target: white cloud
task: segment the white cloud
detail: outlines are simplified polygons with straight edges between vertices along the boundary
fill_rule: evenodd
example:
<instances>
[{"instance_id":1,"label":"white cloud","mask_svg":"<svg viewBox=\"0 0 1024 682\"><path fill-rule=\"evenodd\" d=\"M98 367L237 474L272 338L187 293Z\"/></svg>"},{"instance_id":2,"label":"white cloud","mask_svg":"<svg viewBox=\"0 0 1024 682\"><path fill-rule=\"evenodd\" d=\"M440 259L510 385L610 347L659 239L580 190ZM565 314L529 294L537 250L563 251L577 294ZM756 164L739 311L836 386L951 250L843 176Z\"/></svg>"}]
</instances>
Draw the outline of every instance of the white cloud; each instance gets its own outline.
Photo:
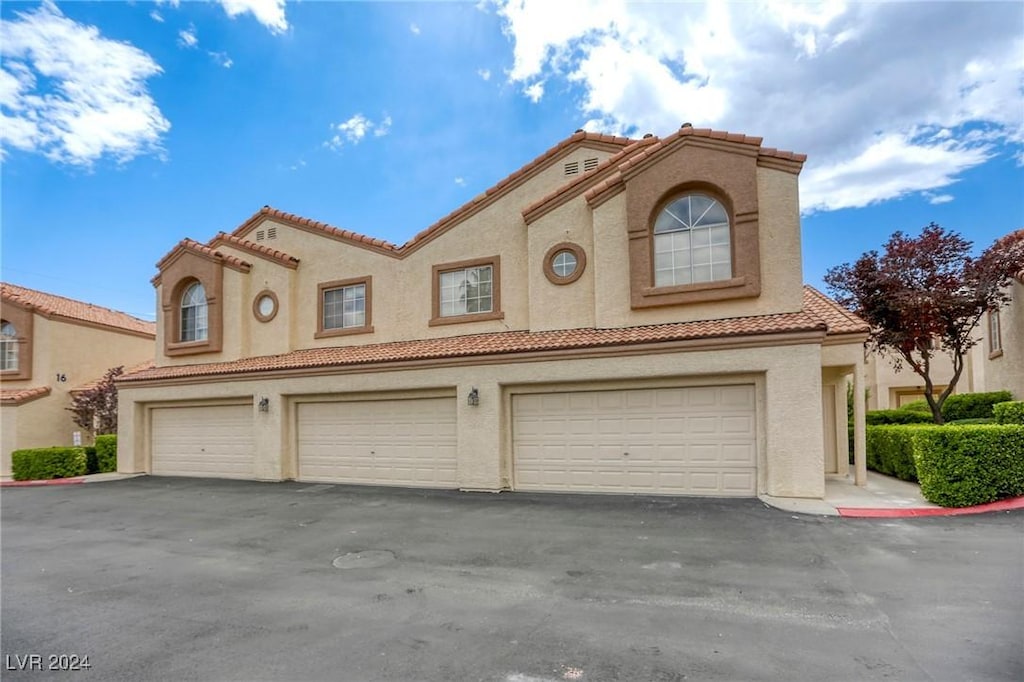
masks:
<instances>
[{"instance_id":1,"label":"white cloud","mask_svg":"<svg viewBox=\"0 0 1024 682\"><path fill-rule=\"evenodd\" d=\"M164 19L162 15L156 10L152 10L149 15L153 20L160 23L164 23Z\"/></svg>"},{"instance_id":2,"label":"white cloud","mask_svg":"<svg viewBox=\"0 0 1024 682\"><path fill-rule=\"evenodd\" d=\"M454 178L454 183L459 186L461 187L465 187L466 186L466 182L464 178L460 176Z\"/></svg>"},{"instance_id":3,"label":"white cloud","mask_svg":"<svg viewBox=\"0 0 1024 682\"><path fill-rule=\"evenodd\" d=\"M490 70L481 68L477 70L477 75L485 81L489 81L492 75Z\"/></svg>"},{"instance_id":4,"label":"white cloud","mask_svg":"<svg viewBox=\"0 0 1024 682\"><path fill-rule=\"evenodd\" d=\"M195 48L198 44L197 32L194 25L190 24L188 28L179 31L179 38L178 42L180 46L187 48Z\"/></svg>"},{"instance_id":5,"label":"white cloud","mask_svg":"<svg viewBox=\"0 0 1024 682\"><path fill-rule=\"evenodd\" d=\"M763 136L767 145L809 154L801 182L804 210L829 210L858 206L952 185L963 172L1003 152L1020 157L1024 128L1021 106L1024 53L1019 6L1012 3L959 4L917 3L776 2L756 5L745 3L632 3L625 0L583 0L566 4L540 0L497 0L498 12L513 49L513 65L507 77L535 102L543 96L545 83L565 82L575 91L586 129L632 134L673 132L682 122Z\"/></svg>"},{"instance_id":6,"label":"white cloud","mask_svg":"<svg viewBox=\"0 0 1024 682\"><path fill-rule=\"evenodd\" d=\"M409 27L410 32L416 35L420 35L421 34L421 30L419 26L415 23L411 23Z\"/></svg>"},{"instance_id":7,"label":"white cloud","mask_svg":"<svg viewBox=\"0 0 1024 682\"><path fill-rule=\"evenodd\" d=\"M532 102L537 103L542 99L544 92L544 81L539 81L527 86L523 88L523 92Z\"/></svg>"},{"instance_id":8,"label":"white cloud","mask_svg":"<svg viewBox=\"0 0 1024 682\"><path fill-rule=\"evenodd\" d=\"M76 22L64 16L50 0L33 11L16 12L13 19L0 23L0 54L4 58L0 74L0 144L43 155L56 162L89 167L101 157L109 156L125 163L142 153L161 153L160 137L171 128L145 86L147 79L162 72L160 66L147 54L129 43L105 39L96 27Z\"/></svg>"},{"instance_id":9,"label":"white cloud","mask_svg":"<svg viewBox=\"0 0 1024 682\"><path fill-rule=\"evenodd\" d=\"M289 26L285 14L285 0L218 0L228 15L233 18L242 14L250 13L262 24L274 34L278 34L288 30Z\"/></svg>"},{"instance_id":10,"label":"white cloud","mask_svg":"<svg viewBox=\"0 0 1024 682\"><path fill-rule=\"evenodd\" d=\"M931 205L938 205L951 202L956 198L952 195L948 194L936 194L929 192L924 192L923 194L928 200Z\"/></svg>"},{"instance_id":11,"label":"white cloud","mask_svg":"<svg viewBox=\"0 0 1024 682\"><path fill-rule=\"evenodd\" d=\"M214 62L225 68L231 68L233 65L233 61L226 52L208 51L208 54Z\"/></svg>"},{"instance_id":12,"label":"white cloud","mask_svg":"<svg viewBox=\"0 0 1024 682\"><path fill-rule=\"evenodd\" d=\"M289 167L292 172L297 171L303 168L307 165L306 160L301 159Z\"/></svg>"},{"instance_id":13,"label":"white cloud","mask_svg":"<svg viewBox=\"0 0 1024 682\"><path fill-rule=\"evenodd\" d=\"M346 143L354 145L360 143L370 132L375 137L383 137L389 133L392 122L391 116L386 114L379 122L374 122L359 112L341 123L331 125L331 129L334 133L331 138L324 142L324 146L339 151Z\"/></svg>"}]
</instances>

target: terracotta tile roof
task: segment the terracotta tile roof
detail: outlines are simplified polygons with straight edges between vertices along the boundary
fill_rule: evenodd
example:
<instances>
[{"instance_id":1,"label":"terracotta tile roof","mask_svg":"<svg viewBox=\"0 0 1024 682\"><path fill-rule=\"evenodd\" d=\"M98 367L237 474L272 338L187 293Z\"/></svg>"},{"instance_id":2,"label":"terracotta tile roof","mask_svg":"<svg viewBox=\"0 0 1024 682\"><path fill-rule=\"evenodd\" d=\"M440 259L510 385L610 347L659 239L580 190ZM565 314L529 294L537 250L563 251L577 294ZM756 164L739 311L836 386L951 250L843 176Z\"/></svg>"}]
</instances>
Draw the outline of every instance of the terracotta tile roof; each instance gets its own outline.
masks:
<instances>
[{"instance_id":1,"label":"terracotta tile roof","mask_svg":"<svg viewBox=\"0 0 1024 682\"><path fill-rule=\"evenodd\" d=\"M577 195L600 178L606 177L609 171L617 167L626 160L648 146L658 142L658 137L650 136L633 142L603 161L595 168L582 174L567 184L555 190L522 210L525 221L530 222L567 199Z\"/></svg>"},{"instance_id":2,"label":"terracotta tile roof","mask_svg":"<svg viewBox=\"0 0 1024 682\"><path fill-rule=\"evenodd\" d=\"M871 330L867 323L835 301L809 285L804 285L803 291L804 311L827 324L829 335L853 333L867 333Z\"/></svg>"},{"instance_id":3,"label":"terracotta tile roof","mask_svg":"<svg viewBox=\"0 0 1024 682\"><path fill-rule=\"evenodd\" d=\"M806 155L770 148L761 147L762 138L708 129L698 129L685 124L677 131L663 138L651 135L627 145L623 150L605 160L594 170L559 188L523 210L524 219L530 222L568 200L582 193L590 204L600 203L614 188L621 187L626 176L659 156L685 138L697 138L756 147L758 159L767 158L775 161L772 165L787 169L798 169L806 159Z\"/></svg>"},{"instance_id":4,"label":"terracotta tile roof","mask_svg":"<svg viewBox=\"0 0 1024 682\"><path fill-rule=\"evenodd\" d=\"M46 386L41 387L8 389L0 389L0 404L7 405L19 405L49 395L51 391L50 387Z\"/></svg>"},{"instance_id":5,"label":"terracotta tile roof","mask_svg":"<svg viewBox=\"0 0 1024 682\"><path fill-rule=\"evenodd\" d=\"M80 301L11 284L0 282L0 294L3 300L29 307L45 316L54 316L112 328L126 330L136 334L143 334L155 337L156 329L155 323L142 320L121 312Z\"/></svg>"},{"instance_id":6,"label":"terracotta tile roof","mask_svg":"<svg viewBox=\"0 0 1024 682\"><path fill-rule=\"evenodd\" d=\"M351 231L338 228L323 222L317 221L267 206L264 206L238 227L230 234L238 239L247 232L264 217L269 217L283 223L324 233L338 239L355 243L388 253L393 254L399 250L397 246L384 240L373 238Z\"/></svg>"},{"instance_id":7,"label":"terracotta tile roof","mask_svg":"<svg viewBox=\"0 0 1024 682\"><path fill-rule=\"evenodd\" d=\"M628 138L581 131L577 131L479 195L418 233L401 246L287 212L265 206L230 233L236 237L242 237L266 216L294 226L324 233L332 237L369 248L392 256L401 258L483 208L489 205L552 161L572 146L590 144L612 148L629 146L637 141Z\"/></svg>"},{"instance_id":8,"label":"terracotta tile roof","mask_svg":"<svg viewBox=\"0 0 1024 682\"><path fill-rule=\"evenodd\" d=\"M222 261L225 265L247 273L251 268L251 264L233 255L223 253L211 247L186 237L176 245L156 264L157 268L162 270L164 266L170 262L183 251L190 251L214 260Z\"/></svg>"},{"instance_id":9,"label":"terracotta tile roof","mask_svg":"<svg viewBox=\"0 0 1024 682\"><path fill-rule=\"evenodd\" d=\"M799 332L825 332L825 325L820 320L801 312L749 317L621 328L599 329L589 328L539 332L513 331L353 346L331 347L300 350L281 355L246 358L234 361L208 364L159 367L123 376L118 383L192 377L243 374L257 372L366 365L436 359L491 356L651 344L664 342L731 338Z\"/></svg>"},{"instance_id":10,"label":"terracotta tile roof","mask_svg":"<svg viewBox=\"0 0 1024 682\"><path fill-rule=\"evenodd\" d=\"M148 360L128 368L124 368L123 374L129 374L153 368L155 364L154 360ZM78 393L95 388L99 384L103 377L99 377L87 383L75 387L69 390L73 394Z\"/></svg>"},{"instance_id":11,"label":"terracotta tile roof","mask_svg":"<svg viewBox=\"0 0 1024 682\"><path fill-rule=\"evenodd\" d=\"M223 244L247 251L261 257L293 269L297 267L300 260L281 251L261 244L249 241L224 232L219 232L207 245L214 249Z\"/></svg>"}]
</instances>

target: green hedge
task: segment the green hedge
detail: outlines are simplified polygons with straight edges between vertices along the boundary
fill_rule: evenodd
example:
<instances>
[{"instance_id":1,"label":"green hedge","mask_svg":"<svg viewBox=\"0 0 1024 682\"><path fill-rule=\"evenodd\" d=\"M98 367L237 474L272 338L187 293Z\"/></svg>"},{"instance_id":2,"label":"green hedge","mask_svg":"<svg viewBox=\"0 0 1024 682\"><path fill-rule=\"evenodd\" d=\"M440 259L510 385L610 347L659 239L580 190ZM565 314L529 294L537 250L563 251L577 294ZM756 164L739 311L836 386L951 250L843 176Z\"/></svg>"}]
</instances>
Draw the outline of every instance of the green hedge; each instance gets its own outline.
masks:
<instances>
[{"instance_id":1,"label":"green hedge","mask_svg":"<svg viewBox=\"0 0 1024 682\"><path fill-rule=\"evenodd\" d=\"M947 425L911 428L915 462L923 496L933 503L948 507L963 507L990 502L1006 497L1024 495L1024 425Z\"/></svg>"},{"instance_id":2,"label":"green hedge","mask_svg":"<svg viewBox=\"0 0 1024 682\"><path fill-rule=\"evenodd\" d=\"M96 436L95 443L97 453L98 467L98 471L102 473L117 471L117 438L116 434Z\"/></svg>"},{"instance_id":3,"label":"green hedge","mask_svg":"<svg viewBox=\"0 0 1024 682\"><path fill-rule=\"evenodd\" d=\"M912 424L925 423L933 423L933 419L930 412L925 413L915 410L911 410L904 408L899 409L879 410L874 410L866 412L866 425Z\"/></svg>"},{"instance_id":4,"label":"green hedge","mask_svg":"<svg viewBox=\"0 0 1024 682\"><path fill-rule=\"evenodd\" d=\"M995 420L999 424L1024 424L1024 401L1007 401L993 405L993 412Z\"/></svg>"},{"instance_id":5,"label":"green hedge","mask_svg":"<svg viewBox=\"0 0 1024 682\"><path fill-rule=\"evenodd\" d=\"M942 408L943 419L948 422L966 419L993 418L993 408L995 404L1013 400L1010 391L995 391L997 392L956 394L948 397Z\"/></svg>"},{"instance_id":6,"label":"green hedge","mask_svg":"<svg viewBox=\"0 0 1024 682\"><path fill-rule=\"evenodd\" d=\"M917 470L914 457L913 435L922 427L897 425L879 425L866 427L867 468L908 481L917 482Z\"/></svg>"},{"instance_id":7,"label":"green hedge","mask_svg":"<svg viewBox=\"0 0 1024 682\"><path fill-rule=\"evenodd\" d=\"M12 475L14 479L19 481L30 480L42 480L80 476L87 473L87 455L84 447L52 447L17 450L12 452Z\"/></svg>"}]
</instances>

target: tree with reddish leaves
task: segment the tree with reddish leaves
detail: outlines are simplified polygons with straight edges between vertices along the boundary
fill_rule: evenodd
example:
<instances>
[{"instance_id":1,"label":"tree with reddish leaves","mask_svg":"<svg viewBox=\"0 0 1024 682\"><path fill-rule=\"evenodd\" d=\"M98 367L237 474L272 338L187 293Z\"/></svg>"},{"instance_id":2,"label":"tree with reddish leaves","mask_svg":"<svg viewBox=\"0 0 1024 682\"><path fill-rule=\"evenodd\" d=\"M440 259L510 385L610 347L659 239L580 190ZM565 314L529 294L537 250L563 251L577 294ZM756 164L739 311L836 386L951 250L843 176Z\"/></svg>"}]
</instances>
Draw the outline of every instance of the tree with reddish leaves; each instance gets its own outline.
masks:
<instances>
[{"instance_id":1,"label":"tree with reddish leaves","mask_svg":"<svg viewBox=\"0 0 1024 682\"><path fill-rule=\"evenodd\" d=\"M998 240L976 258L971 257L972 242L931 222L916 239L898 231L889 238L881 255L876 251L865 252L853 265L846 263L829 270L824 279L835 299L856 313L872 327L868 347L889 357L897 371L905 364L924 380L926 399L936 424L942 424L941 407L955 388L964 368L964 356L979 340L974 331L986 311L998 309L1009 302L1008 285L1024 268L1024 230L1018 230ZM931 376L934 360L940 354L946 354L952 362L953 375L946 388L936 397Z\"/></svg>"},{"instance_id":2,"label":"tree with reddish leaves","mask_svg":"<svg viewBox=\"0 0 1024 682\"><path fill-rule=\"evenodd\" d=\"M71 407L65 408L73 413L73 421L82 428L97 435L116 434L118 419L118 401L117 390L114 380L123 373L123 365L108 370L102 379L94 386L76 393L72 399Z\"/></svg>"}]
</instances>

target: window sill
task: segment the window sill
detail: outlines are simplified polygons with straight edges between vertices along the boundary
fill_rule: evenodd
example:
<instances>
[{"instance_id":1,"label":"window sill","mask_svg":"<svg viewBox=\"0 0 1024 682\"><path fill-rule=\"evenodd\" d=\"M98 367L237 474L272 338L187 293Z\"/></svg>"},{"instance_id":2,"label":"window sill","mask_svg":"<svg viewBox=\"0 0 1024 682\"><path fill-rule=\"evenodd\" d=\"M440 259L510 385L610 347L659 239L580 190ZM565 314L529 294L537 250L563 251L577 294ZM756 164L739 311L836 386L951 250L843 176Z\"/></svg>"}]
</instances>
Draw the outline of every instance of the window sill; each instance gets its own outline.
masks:
<instances>
[{"instance_id":1,"label":"window sill","mask_svg":"<svg viewBox=\"0 0 1024 682\"><path fill-rule=\"evenodd\" d=\"M988 358L989 360L993 360L999 358L1003 356L1003 349L999 349L989 353Z\"/></svg>"},{"instance_id":2,"label":"window sill","mask_svg":"<svg viewBox=\"0 0 1024 682\"><path fill-rule=\"evenodd\" d=\"M464 323L504 319L504 313L500 311L493 312L469 314L456 316L442 317L434 317L429 321L428 326L437 326Z\"/></svg>"},{"instance_id":3,"label":"window sill","mask_svg":"<svg viewBox=\"0 0 1024 682\"><path fill-rule=\"evenodd\" d=\"M346 328L319 330L314 334L314 338L318 339L353 335L373 333L375 328L372 326L366 326Z\"/></svg>"},{"instance_id":4,"label":"window sill","mask_svg":"<svg viewBox=\"0 0 1024 682\"><path fill-rule=\"evenodd\" d=\"M725 280L667 287L644 287L636 290L631 299L631 307L635 309L694 303L711 302L740 298L752 298L760 295L760 279L740 276Z\"/></svg>"},{"instance_id":5,"label":"window sill","mask_svg":"<svg viewBox=\"0 0 1024 682\"><path fill-rule=\"evenodd\" d=\"M198 342L179 342L167 344L163 353L170 357L206 353L219 352L220 348L215 348L209 340Z\"/></svg>"},{"instance_id":6,"label":"window sill","mask_svg":"<svg viewBox=\"0 0 1024 682\"><path fill-rule=\"evenodd\" d=\"M31 372L26 369L22 369L9 369L0 371L0 378L10 381L15 380L22 380L31 379Z\"/></svg>"}]
</instances>

